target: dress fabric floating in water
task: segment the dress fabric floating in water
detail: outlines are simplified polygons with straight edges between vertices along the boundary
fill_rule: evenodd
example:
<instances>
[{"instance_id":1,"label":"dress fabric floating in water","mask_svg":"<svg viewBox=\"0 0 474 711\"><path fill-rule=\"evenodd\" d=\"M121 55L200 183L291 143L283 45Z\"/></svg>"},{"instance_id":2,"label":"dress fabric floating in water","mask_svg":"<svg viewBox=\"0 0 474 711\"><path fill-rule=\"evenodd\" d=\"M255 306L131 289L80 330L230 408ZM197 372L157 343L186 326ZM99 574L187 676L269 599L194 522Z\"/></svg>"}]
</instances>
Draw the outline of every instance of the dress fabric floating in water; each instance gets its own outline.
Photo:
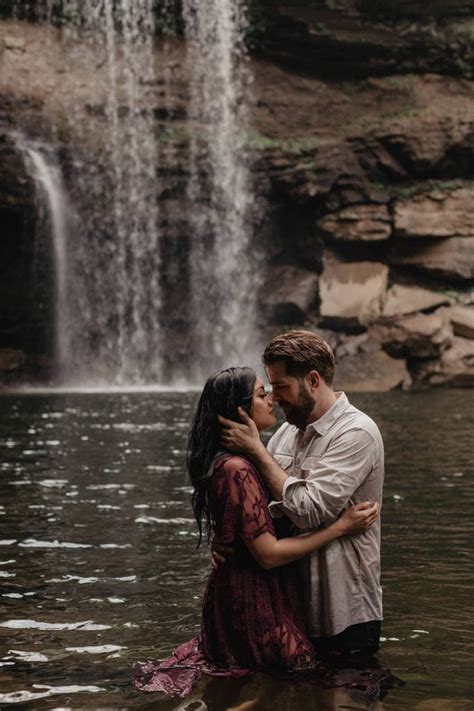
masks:
<instances>
[{"instance_id":1,"label":"dress fabric floating in water","mask_svg":"<svg viewBox=\"0 0 474 711\"><path fill-rule=\"evenodd\" d=\"M274 525L268 510L268 498L259 475L251 463L241 457L225 454L216 459L211 487L212 513L216 533L224 543L233 545L234 553L210 575L204 597L200 637L178 647L171 657L162 662L148 662L138 666L135 676L135 686L146 691L164 691L170 695L185 696L204 673L221 676L239 676L258 670L289 671L311 669L315 663L313 647L306 635L304 619L297 589L297 570L291 565L264 571L252 557L242 539L253 539L266 532L275 535Z\"/></svg>"},{"instance_id":2,"label":"dress fabric floating in water","mask_svg":"<svg viewBox=\"0 0 474 711\"><path fill-rule=\"evenodd\" d=\"M306 634L301 594L297 589L298 571L294 564L266 570L259 566L249 552L242 539L251 540L266 532L275 535L274 525L268 510L268 496L258 473L248 460L228 454L216 458L211 486L211 507L216 533L223 542L233 546L234 553L210 575L204 596L200 636L180 645L165 661L149 661L136 666L134 685L142 691L161 691L171 696L185 698L203 675L233 677L244 676L254 671L267 671L280 677L325 687L345 686L368 691L378 686L385 672L381 670L346 670L335 672L316 661L314 649Z\"/></svg>"}]
</instances>

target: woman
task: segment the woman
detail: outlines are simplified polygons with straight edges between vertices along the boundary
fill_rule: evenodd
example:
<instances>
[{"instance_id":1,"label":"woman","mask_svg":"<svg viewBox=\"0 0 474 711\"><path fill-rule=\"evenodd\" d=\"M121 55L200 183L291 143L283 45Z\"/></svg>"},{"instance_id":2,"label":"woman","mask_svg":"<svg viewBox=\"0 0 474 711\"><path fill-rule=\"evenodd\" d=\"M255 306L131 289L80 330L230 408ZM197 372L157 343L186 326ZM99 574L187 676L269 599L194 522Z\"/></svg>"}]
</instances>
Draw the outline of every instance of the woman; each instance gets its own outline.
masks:
<instances>
[{"instance_id":1,"label":"woman","mask_svg":"<svg viewBox=\"0 0 474 711\"><path fill-rule=\"evenodd\" d=\"M204 387L195 415L188 442L188 472L194 488L192 502L201 540L204 527L209 542L211 532L233 547L233 554L210 575L204 597L200 636L180 646L170 658L161 663L147 662L138 668L135 678L136 687L145 691L163 691L174 696L186 696L204 671L210 675L238 676L253 670L267 670L290 672L315 668L314 650L307 636L298 591L298 575L293 563L342 535L361 533L372 525L377 515L377 507L365 503L351 507L335 522L324 529L278 540L268 509L269 497L258 473L248 459L220 450L219 415L239 422L237 410L240 405L252 418L260 432L275 424L272 402L262 382L251 368L229 368L211 376Z\"/></svg>"}]
</instances>

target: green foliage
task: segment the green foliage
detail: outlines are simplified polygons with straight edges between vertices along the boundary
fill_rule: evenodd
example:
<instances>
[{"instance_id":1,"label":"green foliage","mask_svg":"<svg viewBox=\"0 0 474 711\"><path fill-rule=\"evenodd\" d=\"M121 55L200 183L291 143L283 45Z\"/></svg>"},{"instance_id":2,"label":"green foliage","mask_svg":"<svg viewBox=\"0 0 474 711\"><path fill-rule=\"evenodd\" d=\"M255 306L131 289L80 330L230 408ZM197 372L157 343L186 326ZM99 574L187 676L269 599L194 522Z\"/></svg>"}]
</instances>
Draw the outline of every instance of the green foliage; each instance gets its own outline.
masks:
<instances>
[{"instance_id":1,"label":"green foliage","mask_svg":"<svg viewBox=\"0 0 474 711\"><path fill-rule=\"evenodd\" d=\"M393 198L397 198L408 199L416 195L426 195L434 191L438 190L446 192L452 191L460 188L464 186L472 184L472 181L458 180L430 180L408 185L401 185L381 182L383 181L372 181L370 184L373 189L380 190L382 189L389 192Z\"/></svg>"},{"instance_id":2,"label":"green foliage","mask_svg":"<svg viewBox=\"0 0 474 711\"><path fill-rule=\"evenodd\" d=\"M399 197L406 198L412 197L414 195L419 194L423 194L437 190L446 191L451 191L460 187L460 183L455 181L429 181L428 183L418 184L411 186L407 186L400 188L397 192Z\"/></svg>"},{"instance_id":3,"label":"green foliage","mask_svg":"<svg viewBox=\"0 0 474 711\"><path fill-rule=\"evenodd\" d=\"M278 139L273 139L266 136L257 131L250 131L247 136L247 142L250 148L263 151L275 149L280 147L281 143Z\"/></svg>"},{"instance_id":4,"label":"green foliage","mask_svg":"<svg viewBox=\"0 0 474 711\"><path fill-rule=\"evenodd\" d=\"M256 131L253 131L248 134L248 143L249 147L261 151L278 149L285 153L295 156L302 156L313 151L319 146L320 142L318 138L314 136L308 136L294 137L286 139L277 139L268 137Z\"/></svg>"},{"instance_id":5,"label":"green foliage","mask_svg":"<svg viewBox=\"0 0 474 711\"><path fill-rule=\"evenodd\" d=\"M314 136L305 136L288 139L284 143L284 150L293 155L297 156L301 156L314 151L320 144L320 140Z\"/></svg>"}]
</instances>

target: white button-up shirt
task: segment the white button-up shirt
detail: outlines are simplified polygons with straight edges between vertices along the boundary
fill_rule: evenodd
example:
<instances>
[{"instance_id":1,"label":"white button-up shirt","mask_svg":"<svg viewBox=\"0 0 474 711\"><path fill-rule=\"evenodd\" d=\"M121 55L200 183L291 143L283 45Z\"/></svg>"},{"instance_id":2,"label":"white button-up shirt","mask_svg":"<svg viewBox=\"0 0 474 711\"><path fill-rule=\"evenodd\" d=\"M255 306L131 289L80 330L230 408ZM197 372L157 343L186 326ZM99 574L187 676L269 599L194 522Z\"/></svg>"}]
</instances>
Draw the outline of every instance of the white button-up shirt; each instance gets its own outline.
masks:
<instances>
[{"instance_id":1,"label":"white button-up shirt","mask_svg":"<svg viewBox=\"0 0 474 711\"><path fill-rule=\"evenodd\" d=\"M308 530L326 526L333 522L348 505L368 500L377 501L381 507L384 473L384 454L382 438L377 426L371 418L350 404L344 393L336 393L337 399L331 408L318 420L308 425L304 432L287 423L283 424L270 440L268 450L279 464L289 475L283 487L282 501L270 503L270 511L275 518L284 513L301 529ZM309 633L315 637L336 635L350 625L382 619L382 592L380 584L380 516L377 521L366 533L353 536L340 537L302 561L305 587Z\"/></svg>"}]
</instances>

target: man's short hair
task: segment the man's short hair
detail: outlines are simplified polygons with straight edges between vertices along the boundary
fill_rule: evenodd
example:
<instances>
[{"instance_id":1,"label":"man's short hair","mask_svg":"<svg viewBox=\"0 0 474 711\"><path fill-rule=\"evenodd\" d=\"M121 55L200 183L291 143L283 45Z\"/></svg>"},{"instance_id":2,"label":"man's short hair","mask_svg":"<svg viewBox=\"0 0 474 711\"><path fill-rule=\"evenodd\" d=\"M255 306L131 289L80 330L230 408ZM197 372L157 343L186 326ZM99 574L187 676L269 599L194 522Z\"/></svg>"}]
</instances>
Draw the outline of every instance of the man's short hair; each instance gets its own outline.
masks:
<instances>
[{"instance_id":1,"label":"man's short hair","mask_svg":"<svg viewBox=\"0 0 474 711\"><path fill-rule=\"evenodd\" d=\"M332 385L335 369L335 356L329 344L318 334L305 330L292 330L274 337L265 350L262 357L263 364L267 366L284 361L287 375L294 377L303 377L312 370L316 370L320 376L328 385Z\"/></svg>"}]
</instances>

